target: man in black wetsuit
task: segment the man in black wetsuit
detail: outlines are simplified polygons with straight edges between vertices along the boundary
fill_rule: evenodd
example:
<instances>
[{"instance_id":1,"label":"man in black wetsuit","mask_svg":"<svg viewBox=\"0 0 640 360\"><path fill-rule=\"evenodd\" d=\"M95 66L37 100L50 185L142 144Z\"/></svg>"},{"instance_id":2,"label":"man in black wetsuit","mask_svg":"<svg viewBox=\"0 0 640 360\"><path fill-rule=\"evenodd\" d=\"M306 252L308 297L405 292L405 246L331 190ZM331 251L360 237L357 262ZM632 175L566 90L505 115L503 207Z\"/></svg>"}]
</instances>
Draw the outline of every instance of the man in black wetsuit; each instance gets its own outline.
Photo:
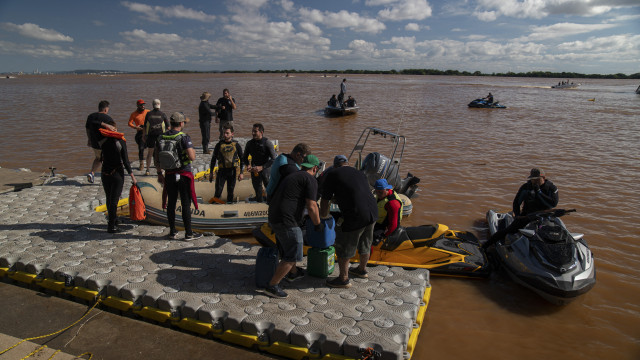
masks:
<instances>
[{"instance_id":1,"label":"man in black wetsuit","mask_svg":"<svg viewBox=\"0 0 640 360\"><path fill-rule=\"evenodd\" d=\"M513 211L514 219L512 223L504 229L500 230L493 234L483 246L484 249L505 237L507 234L514 233L525 226L530 222L526 215L540 211L549 210L557 206L559 199L557 187L549 180L547 180L543 170L538 168L533 168L530 172L527 182L520 187L513 201Z\"/></svg>"},{"instance_id":2,"label":"man in black wetsuit","mask_svg":"<svg viewBox=\"0 0 640 360\"><path fill-rule=\"evenodd\" d=\"M85 126L88 139L88 145L93 149L94 155L94 159L91 167L91 171L87 174L87 179L89 183L94 183L95 173L100 165L102 157L101 151L101 146L104 141L104 137L98 129L103 128L114 131L115 129L115 122L108 114L110 104L106 99L99 102L99 111L91 114L87 117L86 124Z\"/></svg>"},{"instance_id":3,"label":"man in black wetsuit","mask_svg":"<svg viewBox=\"0 0 640 360\"><path fill-rule=\"evenodd\" d=\"M216 106L209 103L209 100L211 95L209 92L205 92L200 97L201 101L198 108L199 116L199 121L202 138L203 152L205 154L211 154L211 150L207 149L210 141L210 128L212 117L216 115Z\"/></svg>"},{"instance_id":4,"label":"man in black wetsuit","mask_svg":"<svg viewBox=\"0 0 640 360\"><path fill-rule=\"evenodd\" d=\"M219 138L222 141L224 132L223 127L227 125L233 126L233 111L237 108L235 100L230 94L229 90L225 88L223 91L223 96L217 100L216 107L218 111L218 118L216 121L219 125L219 129L220 133Z\"/></svg>"},{"instance_id":5,"label":"man in black wetsuit","mask_svg":"<svg viewBox=\"0 0 640 360\"><path fill-rule=\"evenodd\" d=\"M265 187L269 184L270 168L277 156L273 144L264 135L264 126L260 123L255 123L252 129L252 139L247 142L244 153L243 161L251 175L251 179L254 190L256 194L256 202L263 202L263 184ZM251 156L251 163L249 163L249 156Z\"/></svg>"}]
</instances>

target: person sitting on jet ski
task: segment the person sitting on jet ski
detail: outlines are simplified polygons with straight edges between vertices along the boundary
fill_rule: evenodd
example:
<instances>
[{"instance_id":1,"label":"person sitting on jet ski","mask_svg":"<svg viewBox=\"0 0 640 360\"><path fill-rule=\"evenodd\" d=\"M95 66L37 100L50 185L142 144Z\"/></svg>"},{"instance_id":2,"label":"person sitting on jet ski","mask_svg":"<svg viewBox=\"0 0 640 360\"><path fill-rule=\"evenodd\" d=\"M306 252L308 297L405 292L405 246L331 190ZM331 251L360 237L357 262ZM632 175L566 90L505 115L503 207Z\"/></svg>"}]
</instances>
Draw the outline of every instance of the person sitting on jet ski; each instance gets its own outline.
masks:
<instances>
[{"instance_id":1,"label":"person sitting on jet ski","mask_svg":"<svg viewBox=\"0 0 640 360\"><path fill-rule=\"evenodd\" d=\"M493 104L494 100L494 98L490 91L489 94L483 99L487 100L488 104Z\"/></svg>"},{"instance_id":2,"label":"person sitting on jet ski","mask_svg":"<svg viewBox=\"0 0 640 360\"><path fill-rule=\"evenodd\" d=\"M377 200L378 210L378 218L376 223L374 226L374 241L377 240L386 238L390 235L393 234L400 225L402 217L402 202L396 193L393 189L393 186L389 185L386 179L378 179L374 185L374 189Z\"/></svg>"},{"instance_id":3,"label":"person sitting on jet ski","mask_svg":"<svg viewBox=\"0 0 640 360\"><path fill-rule=\"evenodd\" d=\"M528 224L530 220L526 215L537 212L551 209L557 206L559 199L557 187L549 180L547 180L543 170L538 168L532 168L527 182L520 187L513 201L513 211L514 219L512 223L504 229L500 230L493 234L485 244L483 244L484 250L497 241L505 237L507 234L514 233Z\"/></svg>"}]
</instances>

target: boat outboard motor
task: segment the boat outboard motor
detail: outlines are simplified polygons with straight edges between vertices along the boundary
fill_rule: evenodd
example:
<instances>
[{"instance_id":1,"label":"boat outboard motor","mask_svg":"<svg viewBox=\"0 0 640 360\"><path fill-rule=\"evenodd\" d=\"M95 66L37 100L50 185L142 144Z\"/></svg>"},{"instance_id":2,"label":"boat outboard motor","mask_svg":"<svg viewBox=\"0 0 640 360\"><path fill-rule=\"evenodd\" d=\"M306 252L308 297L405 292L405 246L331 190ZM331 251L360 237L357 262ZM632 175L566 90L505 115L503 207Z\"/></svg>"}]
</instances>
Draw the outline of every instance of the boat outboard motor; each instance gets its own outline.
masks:
<instances>
[{"instance_id":1,"label":"boat outboard motor","mask_svg":"<svg viewBox=\"0 0 640 360\"><path fill-rule=\"evenodd\" d=\"M417 183L421 182L419 178L414 176L409 172L406 178L401 180L401 184L398 193L403 194L410 198L414 195L418 187Z\"/></svg>"},{"instance_id":2,"label":"boat outboard motor","mask_svg":"<svg viewBox=\"0 0 640 360\"><path fill-rule=\"evenodd\" d=\"M379 179L385 178L390 185L397 189L400 187L401 183L398 171L398 164L393 162L387 157L376 152L373 152L368 154L362 162L361 169L367 177L369 184L373 187L376 181Z\"/></svg>"}]
</instances>

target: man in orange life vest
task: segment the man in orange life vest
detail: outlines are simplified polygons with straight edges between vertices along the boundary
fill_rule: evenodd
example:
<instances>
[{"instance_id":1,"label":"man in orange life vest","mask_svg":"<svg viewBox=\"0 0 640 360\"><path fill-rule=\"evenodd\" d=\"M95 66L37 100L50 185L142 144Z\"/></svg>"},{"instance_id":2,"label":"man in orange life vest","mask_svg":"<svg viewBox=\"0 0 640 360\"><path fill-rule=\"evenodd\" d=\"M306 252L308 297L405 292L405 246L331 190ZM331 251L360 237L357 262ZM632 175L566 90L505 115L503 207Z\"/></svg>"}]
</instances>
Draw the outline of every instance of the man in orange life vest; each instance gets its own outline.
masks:
<instances>
[{"instance_id":1,"label":"man in orange life vest","mask_svg":"<svg viewBox=\"0 0 640 360\"><path fill-rule=\"evenodd\" d=\"M393 189L393 186L389 185L386 179L379 179L374 183L374 188L378 206L378 218L375 225L374 237L379 237L386 238L394 232L400 225L402 214L402 202L396 193Z\"/></svg>"}]
</instances>

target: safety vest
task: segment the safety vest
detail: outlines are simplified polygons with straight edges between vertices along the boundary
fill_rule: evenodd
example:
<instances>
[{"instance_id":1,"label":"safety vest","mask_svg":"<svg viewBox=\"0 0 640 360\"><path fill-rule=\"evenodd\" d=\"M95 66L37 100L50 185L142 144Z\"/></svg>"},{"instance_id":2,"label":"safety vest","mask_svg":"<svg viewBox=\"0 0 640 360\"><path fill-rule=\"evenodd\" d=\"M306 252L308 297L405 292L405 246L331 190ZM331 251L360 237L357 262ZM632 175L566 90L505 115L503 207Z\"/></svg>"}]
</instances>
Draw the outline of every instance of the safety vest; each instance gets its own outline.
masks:
<instances>
[{"instance_id":1,"label":"safety vest","mask_svg":"<svg viewBox=\"0 0 640 360\"><path fill-rule=\"evenodd\" d=\"M237 142L233 141L230 143L221 142L220 145L218 157L219 167L224 168L232 168L240 166L240 161L239 156L237 152L236 146Z\"/></svg>"},{"instance_id":2,"label":"safety vest","mask_svg":"<svg viewBox=\"0 0 640 360\"><path fill-rule=\"evenodd\" d=\"M398 213L398 223L399 225L402 218L403 208L403 204L401 200L398 196L395 191L391 190L389 195L382 199L377 201L378 211L378 216L377 223L382 225L386 225L387 221L387 212L385 206L389 201L396 200L400 203L400 209Z\"/></svg>"}]
</instances>

